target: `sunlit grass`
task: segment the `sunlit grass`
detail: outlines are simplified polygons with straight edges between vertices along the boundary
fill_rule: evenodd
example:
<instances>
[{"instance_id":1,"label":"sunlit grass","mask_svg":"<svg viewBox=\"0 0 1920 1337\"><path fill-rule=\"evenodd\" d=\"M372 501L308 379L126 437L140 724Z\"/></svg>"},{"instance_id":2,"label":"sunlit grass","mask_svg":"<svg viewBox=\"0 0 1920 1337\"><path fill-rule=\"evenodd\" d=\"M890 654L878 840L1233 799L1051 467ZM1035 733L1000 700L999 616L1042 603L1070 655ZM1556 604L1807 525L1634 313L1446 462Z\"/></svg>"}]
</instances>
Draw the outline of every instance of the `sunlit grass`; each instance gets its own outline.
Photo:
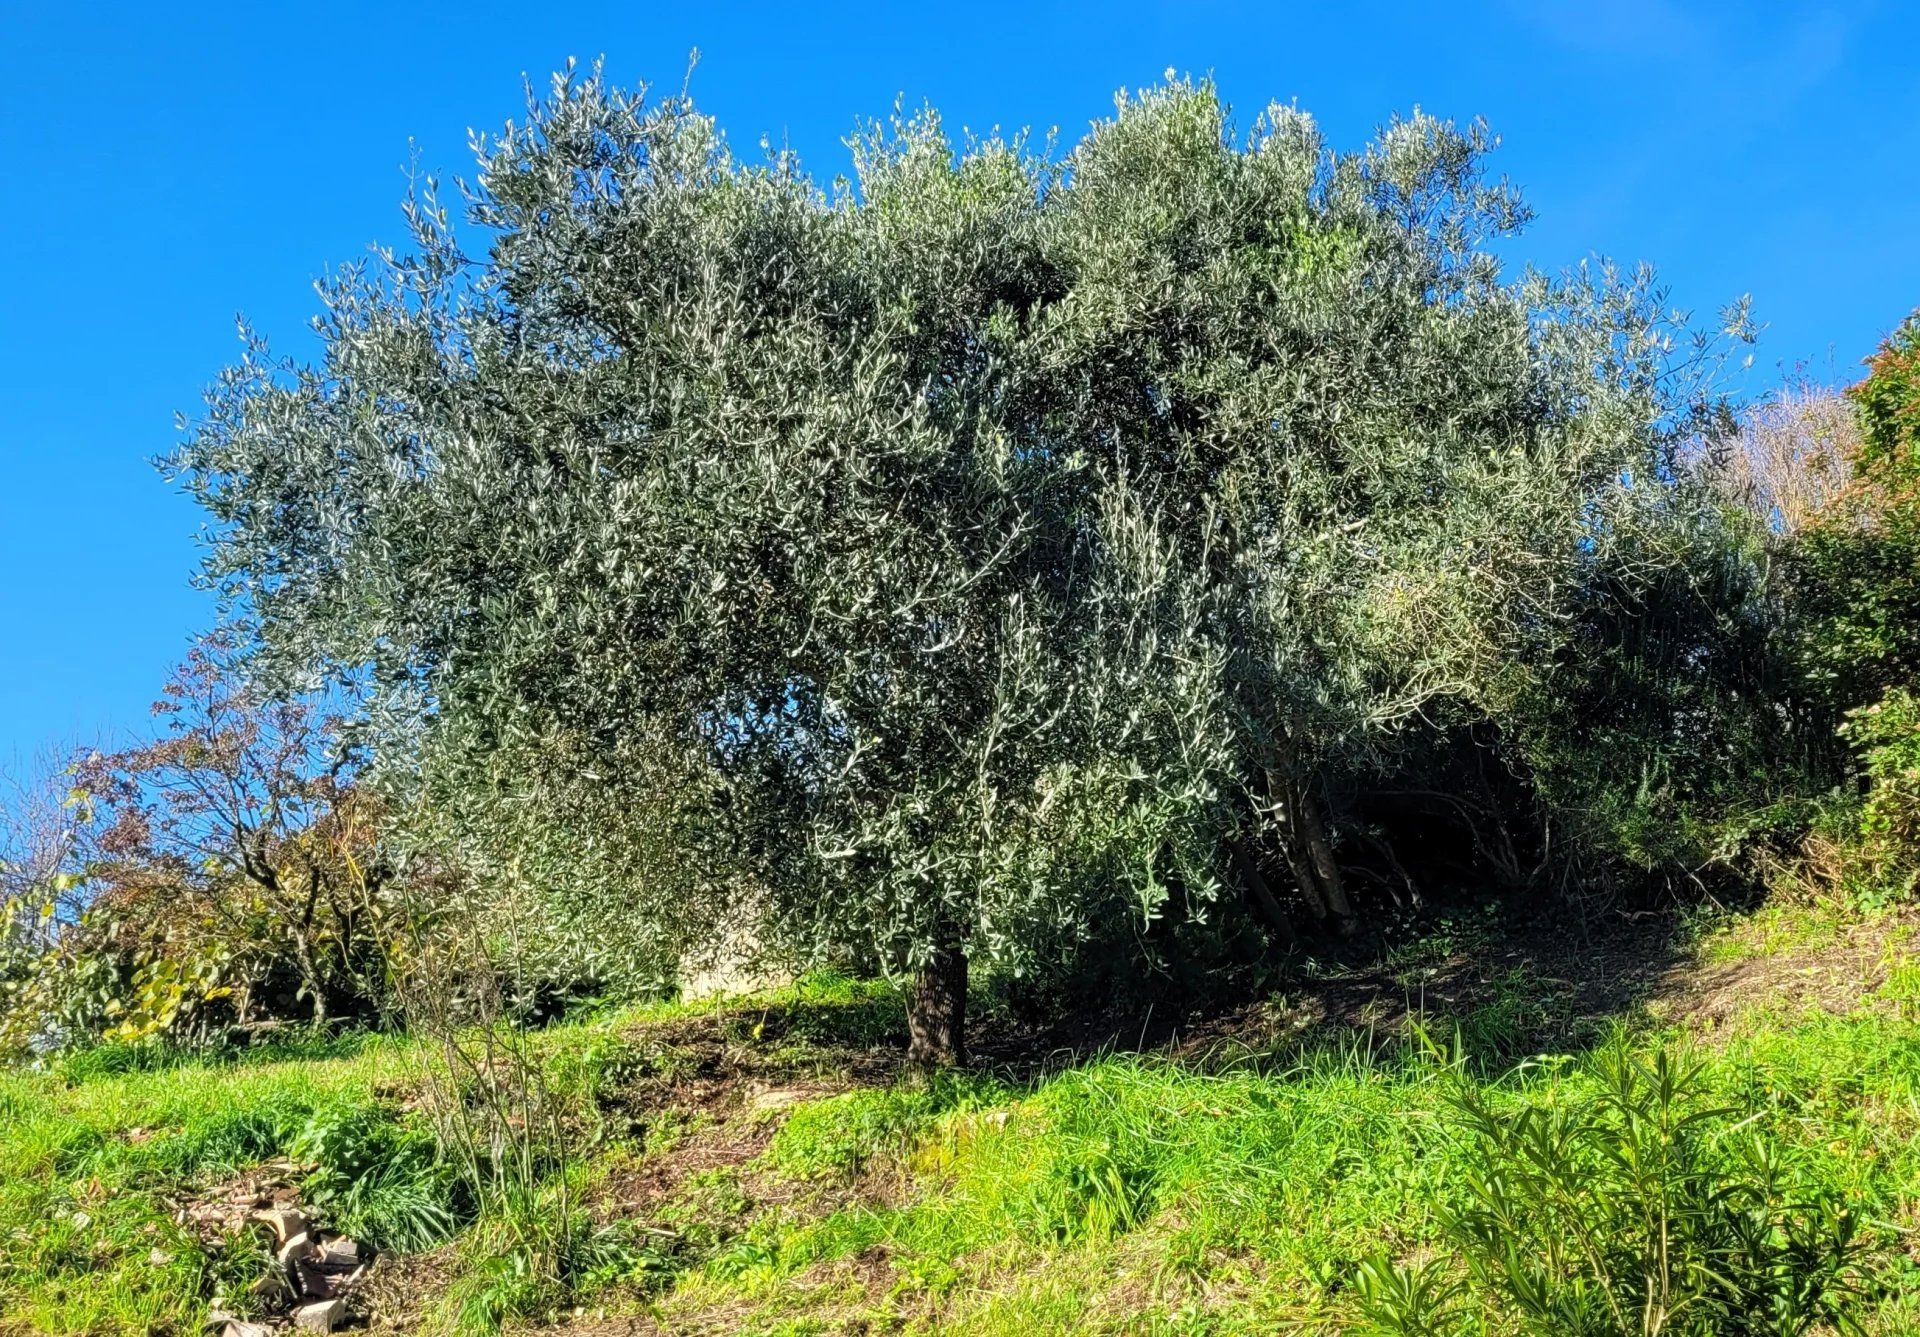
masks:
<instances>
[{"instance_id":1,"label":"sunlit grass","mask_svg":"<svg viewBox=\"0 0 1920 1337\"><path fill-rule=\"evenodd\" d=\"M1351 1289L1360 1259L1444 1257L1441 1211L1458 1197L1469 1150L1447 1099L1464 1082L1498 1107L1580 1100L1594 1085L1588 1051L1529 1056L1531 982L1502 983L1479 1011L1393 1037L1340 1033L1184 1058L1107 1052L1033 1078L982 1073L865 1087L751 1116L773 1134L761 1153L688 1173L639 1220L602 1206L567 1236L571 1272L515 1309L514 1252L553 1227L550 1202L596 1203L599 1186L697 1148L710 1129L700 1113L659 1113L631 1137L612 1124L579 1129L566 1194L539 1197L462 1230L447 1325L540 1317L561 1293L597 1307L658 1310L665 1321L769 1333L831 1331L852 1323L958 1333L1343 1331L1354 1322ZM429 1053L415 1041L366 1037L211 1061L103 1050L44 1072L0 1072L0 1333L192 1332L216 1286L244 1279L248 1257L199 1251L172 1217L179 1194L290 1150L304 1130L392 1129ZM1920 982L1901 927L1808 905L1725 919L1701 932L1695 954L1707 963L1822 949L1863 934L1884 946L1885 981L1839 1012L1750 1009L1701 1038L1635 1018L1615 1038L1637 1052L1690 1046L1705 1059L1704 1096L1765 1133L1810 1181L1857 1204L1877 1250L1863 1321L1874 1334L1914 1331L1920 1178ZM836 1052L894 1043L899 999L888 987L827 978L754 999L657 1004L585 1016L526 1037L550 1084L585 1115L679 1073L678 1025L707 1016L706 1042L814 1072ZM355 1133L362 1153L401 1135Z\"/></svg>"}]
</instances>

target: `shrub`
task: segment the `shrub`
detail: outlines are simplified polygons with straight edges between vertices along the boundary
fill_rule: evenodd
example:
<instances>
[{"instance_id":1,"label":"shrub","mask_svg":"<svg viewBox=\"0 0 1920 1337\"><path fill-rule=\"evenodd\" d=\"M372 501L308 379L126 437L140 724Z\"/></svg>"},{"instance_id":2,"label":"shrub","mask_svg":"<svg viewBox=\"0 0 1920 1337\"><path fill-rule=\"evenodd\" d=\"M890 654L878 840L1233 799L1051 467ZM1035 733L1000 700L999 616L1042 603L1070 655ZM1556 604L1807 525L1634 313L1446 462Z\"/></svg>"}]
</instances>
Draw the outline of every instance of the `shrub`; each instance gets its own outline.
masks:
<instances>
[{"instance_id":1,"label":"shrub","mask_svg":"<svg viewBox=\"0 0 1920 1337\"><path fill-rule=\"evenodd\" d=\"M153 710L161 722L150 738L113 752L82 752L58 774L0 793L0 1051L37 1053L106 1038L120 1043L152 1039L210 1049L299 1020L375 1022L390 1013L394 945L414 927L384 804L360 779L365 756L345 735L345 723L314 698L275 698L247 678L228 639L216 633L199 644L170 678Z\"/></svg>"},{"instance_id":2,"label":"shrub","mask_svg":"<svg viewBox=\"0 0 1920 1337\"><path fill-rule=\"evenodd\" d=\"M323 1107L307 1117L287 1142L290 1155L317 1165L302 1185L307 1201L327 1212L337 1227L380 1248L407 1250L427 1248L451 1236L464 1213L457 1178L426 1130L404 1125L383 1109L370 1106Z\"/></svg>"},{"instance_id":3,"label":"shrub","mask_svg":"<svg viewBox=\"0 0 1920 1337\"><path fill-rule=\"evenodd\" d=\"M1443 1214L1443 1230L1459 1257L1401 1269L1378 1260L1360 1269L1360 1308L1379 1333L1433 1336L1477 1331L1476 1310L1494 1318L1494 1329L1550 1337L1623 1337L1627 1334L1756 1335L1795 1337L1825 1323L1845 1332L1863 1247L1848 1204L1800 1176L1754 1124L1700 1100L1701 1067L1664 1050L1640 1059L1618 1042L1601 1050L1593 1065L1594 1088L1578 1098L1503 1111L1465 1084L1453 1095L1453 1112L1470 1141L1463 1199Z\"/></svg>"},{"instance_id":4,"label":"shrub","mask_svg":"<svg viewBox=\"0 0 1920 1337\"><path fill-rule=\"evenodd\" d=\"M1920 874L1920 700L1911 689L1897 688L1872 705L1852 713L1842 731L1858 749L1867 789L1859 813L1858 862L1867 895L1873 899L1910 895Z\"/></svg>"},{"instance_id":5,"label":"shrub","mask_svg":"<svg viewBox=\"0 0 1920 1337\"><path fill-rule=\"evenodd\" d=\"M1803 694L1831 719L1843 720L1838 735L1853 748L1858 801L1838 810L1831 872L1871 903L1912 893L1920 854L1920 684L1920 448L1920 312L1889 336L1868 363L1868 376L1846 392L1859 418L1858 440L1849 448L1850 488L1801 533L1785 556L1787 607Z\"/></svg>"}]
</instances>

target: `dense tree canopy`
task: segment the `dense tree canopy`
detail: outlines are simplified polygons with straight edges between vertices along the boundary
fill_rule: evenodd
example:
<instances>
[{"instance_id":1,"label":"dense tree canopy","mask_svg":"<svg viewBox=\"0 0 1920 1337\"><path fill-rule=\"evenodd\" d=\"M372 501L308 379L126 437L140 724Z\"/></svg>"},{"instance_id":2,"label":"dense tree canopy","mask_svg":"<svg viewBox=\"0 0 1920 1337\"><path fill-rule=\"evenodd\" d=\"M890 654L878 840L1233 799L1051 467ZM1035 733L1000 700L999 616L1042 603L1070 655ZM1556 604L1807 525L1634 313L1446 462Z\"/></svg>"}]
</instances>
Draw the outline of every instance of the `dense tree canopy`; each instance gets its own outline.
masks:
<instances>
[{"instance_id":1,"label":"dense tree canopy","mask_svg":"<svg viewBox=\"0 0 1920 1337\"><path fill-rule=\"evenodd\" d=\"M1891 687L1920 681L1920 504L1920 315L1903 322L1868 363L1869 375L1849 392L1860 419L1859 439L1851 459L1851 489L1844 506L1831 508L1805 544L1801 585L1817 629L1808 646L1809 669L1840 708L1860 705Z\"/></svg>"},{"instance_id":2,"label":"dense tree canopy","mask_svg":"<svg viewBox=\"0 0 1920 1337\"><path fill-rule=\"evenodd\" d=\"M1208 86L1175 81L1132 97L1063 155L997 137L953 144L930 112L858 136L854 179L823 189L787 154L745 163L683 99L654 104L570 72L521 124L483 142L461 225L430 190L409 203L415 249L341 276L327 291L317 366L277 364L259 347L226 376L174 464L216 523L208 575L256 625L262 669L293 685L333 676L359 692L391 782L499 896L535 895L547 924L608 974L666 972L691 945L741 923L770 945L919 975L916 1042L928 1058L956 1050L968 957L1016 969L1129 925L1218 923L1249 907L1275 934L1354 925L1377 892L1349 884L1363 849L1395 868L1393 814L1439 803L1517 880L1563 857L1545 832L1558 813L1574 855L1611 853L1592 813L1692 783L1661 758L1742 708L1744 551L1678 453L1705 409L1706 346L1688 342L1645 275L1503 276L1492 247L1527 219L1515 193L1485 175L1486 133L1415 114L1354 155L1332 152L1306 114L1276 105L1241 136Z\"/></svg>"},{"instance_id":3,"label":"dense tree canopy","mask_svg":"<svg viewBox=\"0 0 1920 1337\"><path fill-rule=\"evenodd\" d=\"M1852 458L1851 491L1808 534L1795 559L1797 612L1804 626L1800 654L1813 690L1830 709L1848 714L1842 731L1859 754L1866 792L1852 841L1856 878L1872 896L1911 895L1920 879L1920 312L1896 328L1867 362L1868 375L1848 392L1859 414L1860 438Z\"/></svg>"}]
</instances>

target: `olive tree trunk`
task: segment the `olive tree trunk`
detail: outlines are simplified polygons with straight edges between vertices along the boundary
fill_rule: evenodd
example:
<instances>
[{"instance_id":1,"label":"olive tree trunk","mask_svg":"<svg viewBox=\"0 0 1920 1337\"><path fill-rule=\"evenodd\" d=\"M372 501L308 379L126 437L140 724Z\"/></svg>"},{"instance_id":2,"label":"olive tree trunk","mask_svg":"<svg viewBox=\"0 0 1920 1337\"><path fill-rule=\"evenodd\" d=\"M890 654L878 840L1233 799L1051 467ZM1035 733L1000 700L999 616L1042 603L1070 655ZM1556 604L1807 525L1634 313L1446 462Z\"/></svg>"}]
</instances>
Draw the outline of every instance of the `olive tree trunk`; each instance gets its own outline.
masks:
<instances>
[{"instance_id":1,"label":"olive tree trunk","mask_svg":"<svg viewBox=\"0 0 1920 1337\"><path fill-rule=\"evenodd\" d=\"M1307 785L1271 768L1267 773L1269 800L1280 823L1279 840L1282 854L1309 914L1320 923L1332 922L1343 936L1355 932L1357 921L1345 888L1343 875L1331 845L1319 795Z\"/></svg>"},{"instance_id":2,"label":"olive tree trunk","mask_svg":"<svg viewBox=\"0 0 1920 1337\"><path fill-rule=\"evenodd\" d=\"M936 948L915 976L906 1001L909 1036L908 1062L927 1067L952 1067L966 1064L965 1018L969 965L963 947L951 940Z\"/></svg>"},{"instance_id":3,"label":"olive tree trunk","mask_svg":"<svg viewBox=\"0 0 1920 1337\"><path fill-rule=\"evenodd\" d=\"M1331 846L1321 808L1321 798L1310 790L1302 788L1296 796L1302 836L1327 907L1342 934L1351 934L1357 926L1357 920L1347 895L1340 866Z\"/></svg>"}]
</instances>

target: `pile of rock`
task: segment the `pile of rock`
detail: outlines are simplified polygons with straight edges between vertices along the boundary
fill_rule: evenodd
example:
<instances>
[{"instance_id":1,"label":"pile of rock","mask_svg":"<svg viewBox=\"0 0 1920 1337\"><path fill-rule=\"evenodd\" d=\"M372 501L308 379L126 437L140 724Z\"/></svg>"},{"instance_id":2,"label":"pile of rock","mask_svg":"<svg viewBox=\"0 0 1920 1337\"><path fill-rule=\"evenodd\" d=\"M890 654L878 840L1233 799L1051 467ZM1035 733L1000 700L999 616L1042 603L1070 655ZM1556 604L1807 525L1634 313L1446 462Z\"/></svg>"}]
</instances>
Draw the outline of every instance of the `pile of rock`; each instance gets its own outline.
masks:
<instances>
[{"instance_id":1,"label":"pile of rock","mask_svg":"<svg viewBox=\"0 0 1920 1337\"><path fill-rule=\"evenodd\" d=\"M365 1277L370 1262L364 1249L352 1239L317 1229L300 1210L285 1204L254 1214L252 1221L271 1231L275 1265L251 1287L252 1307L275 1318L250 1320L234 1317L217 1299L209 1315L210 1325L220 1330L222 1337L267 1337L289 1321L296 1331L326 1334L345 1323L348 1315L347 1294Z\"/></svg>"}]
</instances>

